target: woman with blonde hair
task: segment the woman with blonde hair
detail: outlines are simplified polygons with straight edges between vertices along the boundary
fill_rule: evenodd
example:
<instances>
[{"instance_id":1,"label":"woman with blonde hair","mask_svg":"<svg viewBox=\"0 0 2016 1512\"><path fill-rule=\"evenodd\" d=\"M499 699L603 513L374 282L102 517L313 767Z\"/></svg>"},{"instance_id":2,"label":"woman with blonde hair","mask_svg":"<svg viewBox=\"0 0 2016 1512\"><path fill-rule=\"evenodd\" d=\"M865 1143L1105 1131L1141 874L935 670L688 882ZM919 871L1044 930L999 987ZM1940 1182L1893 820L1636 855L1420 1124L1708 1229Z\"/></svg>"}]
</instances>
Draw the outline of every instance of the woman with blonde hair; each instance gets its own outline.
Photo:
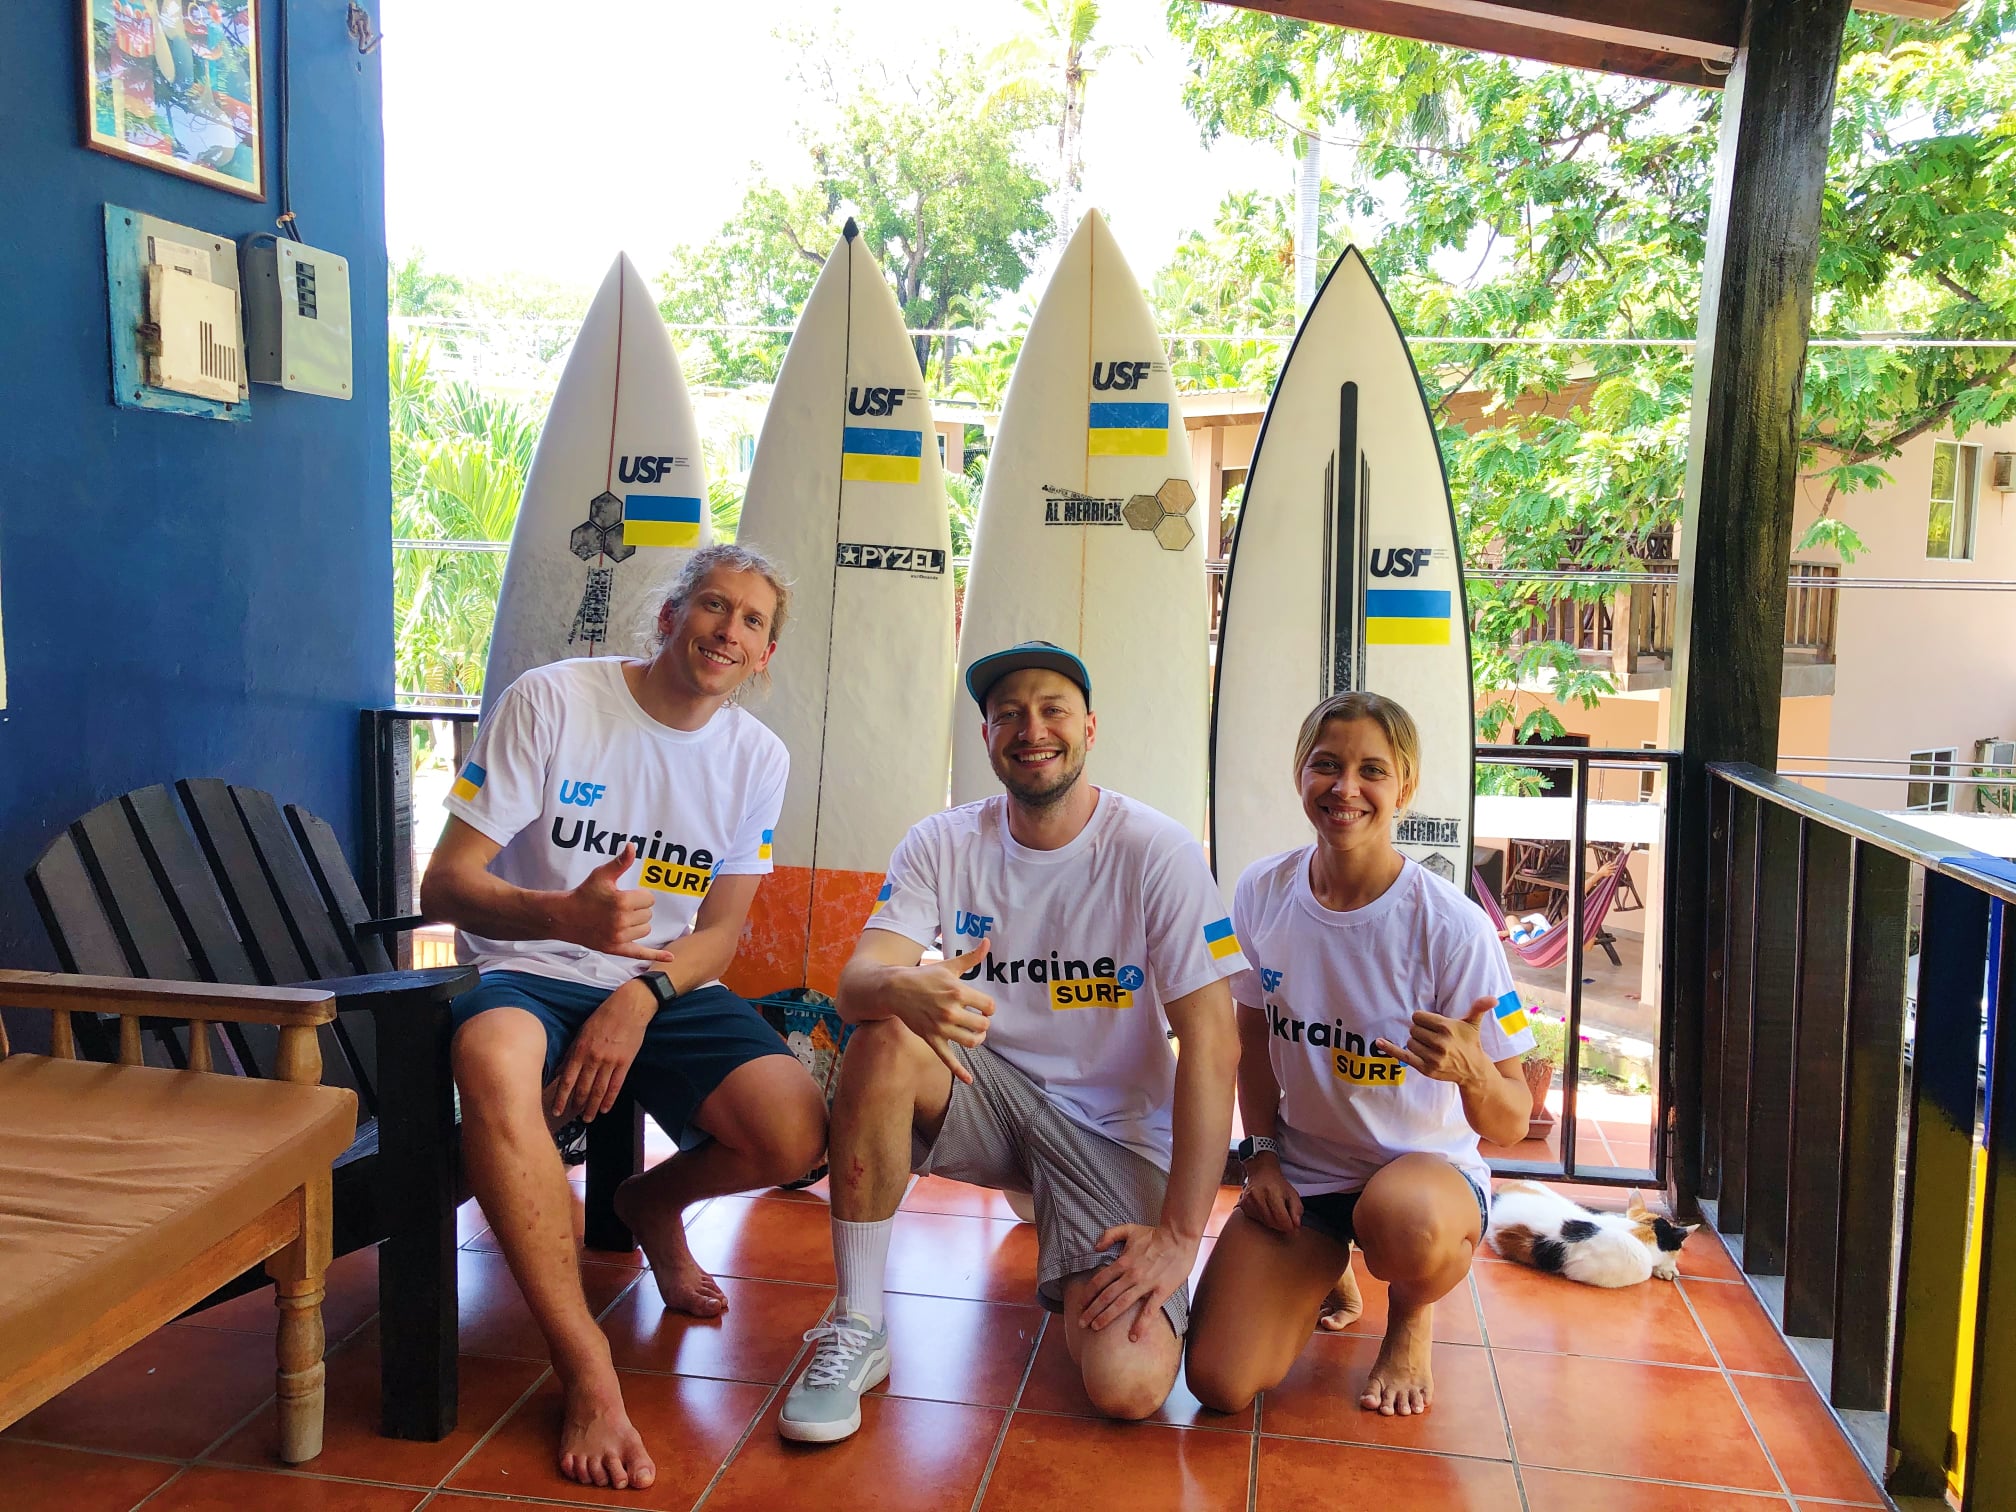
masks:
<instances>
[{"instance_id":1,"label":"woman with blonde hair","mask_svg":"<svg viewBox=\"0 0 2016 1512\"><path fill-rule=\"evenodd\" d=\"M1246 1186L1201 1278L1186 1352L1189 1386L1208 1407L1235 1412L1284 1378L1315 1326L1346 1327L1360 1310L1348 1263L1354 1242L1389 1291L1388 1330L1360 1397L1361 1408L1402 1415L1426 1411L1432 1400L1430 1347L1433 1304L1463 1282L1488 1219L1488 1169L1479 1152L1479 1136L1510 1144L1523 1137L1531 1107L1519 1060L1532 1041L1494 928L1463 892L1401 855L1392 836L1416 789L1420 760L1415 723L1401 706L1375 693L1347 693L1324 700L1304 721L1295 750L1295 774L1313 842L1249 866L1236 887L1232 922L1251 969L1233 978L1242 1049L1238 1078Z\"/></svg>"}]
</instances>

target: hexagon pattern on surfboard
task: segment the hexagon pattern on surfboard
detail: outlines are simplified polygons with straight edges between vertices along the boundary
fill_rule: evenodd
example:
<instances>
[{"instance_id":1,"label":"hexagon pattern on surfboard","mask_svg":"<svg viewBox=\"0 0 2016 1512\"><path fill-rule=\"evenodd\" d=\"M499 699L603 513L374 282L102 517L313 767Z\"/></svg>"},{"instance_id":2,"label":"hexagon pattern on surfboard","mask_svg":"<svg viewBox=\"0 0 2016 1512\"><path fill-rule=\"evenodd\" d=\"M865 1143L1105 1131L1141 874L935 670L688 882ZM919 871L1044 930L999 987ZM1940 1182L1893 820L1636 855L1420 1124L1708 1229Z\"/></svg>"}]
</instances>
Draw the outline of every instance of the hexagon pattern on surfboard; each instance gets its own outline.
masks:
<instances>
[{"instance_id":1,"label":"hexagon pattern on surfboard","mask_svg":"<svg viewBox=\"0 0 2016 1512\"><path fill-rule=\"evenodd\" d=\"M1089 779L1153 806L1201 835L1205 821L1208 651L1204 532L1215 527L1195 500L1189 444L1165 350L1140 287L1099 211L1080 222L1037 309L1015 366L986 477L965 601L958 660L961 672L978 657L1026 639L1045 639L1078 653L1092 678L1097 741L1086 768ZM961 688L954 722L952 800L963 804L1001 790L988 762L979 714Z\"/></svg>"},{"instance_id":2,"label":"hexagon pattern on surfboard","mask_svg":"<svg viewBox=\"0 0 2016 1512\"><path fill-rule=\"evenodd\" d=\"M538 443L513 534L485 673L484 710L525 670L573 656L647 654L654 634L656 611L691 550L712 540L699 435L674 348L648 288L627 255L618 255L593 300L562 372Z\"/></svg>"}]
</instances>

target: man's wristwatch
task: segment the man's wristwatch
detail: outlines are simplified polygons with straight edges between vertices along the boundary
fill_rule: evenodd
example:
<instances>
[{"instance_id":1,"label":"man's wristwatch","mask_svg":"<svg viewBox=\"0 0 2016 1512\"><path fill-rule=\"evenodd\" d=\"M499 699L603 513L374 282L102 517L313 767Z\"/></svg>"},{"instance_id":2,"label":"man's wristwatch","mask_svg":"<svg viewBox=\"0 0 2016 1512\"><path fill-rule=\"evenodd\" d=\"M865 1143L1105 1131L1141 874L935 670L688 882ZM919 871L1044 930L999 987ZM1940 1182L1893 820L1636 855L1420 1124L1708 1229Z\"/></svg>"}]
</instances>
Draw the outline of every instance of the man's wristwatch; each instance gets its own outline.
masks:
<instances>
[{"instance_id":1,"label":"man's wristwatch","mask_svg":"<svg viewBox=\"0 0 2016 1512\"><path fill-rule=\"evenodd\" d=\"M666 973L660 970L650 970L641 974L638 979L652 994L659 1009L670 1005L679 994Z\"/></svg>"},{"instance_id":2,"label":"man's wristwatch","mask_svg":"<svg viewBox=\"0 0 2016 1512\"><path fill-rule=\"evenodd\" d=\"M1265 1136L1248 1136L1240 1142L1235 1151L1236 1156L1242 1165L1251 1161L1258 1153L1272 1153L1278 1156L1280 1147L1273 1138Z\"/></svg>"}]
</instances>

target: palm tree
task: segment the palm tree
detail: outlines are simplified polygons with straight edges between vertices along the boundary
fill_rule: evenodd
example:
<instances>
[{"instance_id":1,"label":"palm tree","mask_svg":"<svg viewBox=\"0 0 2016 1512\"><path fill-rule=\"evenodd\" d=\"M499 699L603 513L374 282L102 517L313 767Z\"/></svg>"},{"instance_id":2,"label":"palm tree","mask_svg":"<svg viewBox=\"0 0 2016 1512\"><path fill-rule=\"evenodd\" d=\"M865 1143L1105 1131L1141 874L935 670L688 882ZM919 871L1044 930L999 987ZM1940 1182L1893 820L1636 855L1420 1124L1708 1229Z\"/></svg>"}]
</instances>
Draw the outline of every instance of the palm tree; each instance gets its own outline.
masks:
<instances>
[{"instance_id":1,"label":"palm tree","mask_svg":"<svg viewBox=\"0 0 2016 1512\"><path fill-rule=\"evenodd\" d=\"M1083 190L1082 131L1087 87L1095 68L1117 54L1138 55L1138 49L1110 44L1093 44L1091 39L1099 18L1098 0L1022 0L1023 8L1040 22L1042 42L1047 45L1062 77L1062 105L1059 127L1059 158L1062 202L1058 222L1068 233L1074 222L1074 207Z\"/></svg>"}]
</instances>

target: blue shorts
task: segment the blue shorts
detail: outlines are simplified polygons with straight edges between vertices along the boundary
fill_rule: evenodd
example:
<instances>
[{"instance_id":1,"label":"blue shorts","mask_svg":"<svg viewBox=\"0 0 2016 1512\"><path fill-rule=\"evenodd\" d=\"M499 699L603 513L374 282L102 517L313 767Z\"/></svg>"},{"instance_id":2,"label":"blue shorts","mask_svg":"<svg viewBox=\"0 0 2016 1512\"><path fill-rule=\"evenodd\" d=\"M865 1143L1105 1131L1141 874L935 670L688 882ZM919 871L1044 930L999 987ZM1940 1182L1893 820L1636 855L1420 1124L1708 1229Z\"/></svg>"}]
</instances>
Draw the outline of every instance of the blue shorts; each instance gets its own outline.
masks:
<instances>
[{"instance_id":1,"label":"blue shorts","mask_svg":"<svg viewBox=\"0 0 2016 1512\"><path fill-rule=\"evenodd\" d=\"M1363 1192L1358 1191L1303 1195L1302 1225L1348 1245L1354 1240L1353 1215ZM1468 1173L1460 1172L1475 1196L1480 1214L1480 1239L1489 1226L1489 1195Z\"/></svg>"},{"instance_id":2,"label":"blue shorts","mask_svg":"<svg viewBox=\"0 0 2016 1512\"><path fill-rule=\"evenodd\" d=\"M704 1142L708 1135L692 1123L700 1107L735 1069L762 1056L793 1054L783 1040L752 1006L724 987L712 984L681 994L654 1016L623 1085L682 1149ZM547 1049L541 1084L551 1083L577 1030L613 990L514 970L482 973L478 985L451 1002L454 1029L491 1008L516 1007L534 1015L546 1031Z\"/></svg>"}]
</instances>

